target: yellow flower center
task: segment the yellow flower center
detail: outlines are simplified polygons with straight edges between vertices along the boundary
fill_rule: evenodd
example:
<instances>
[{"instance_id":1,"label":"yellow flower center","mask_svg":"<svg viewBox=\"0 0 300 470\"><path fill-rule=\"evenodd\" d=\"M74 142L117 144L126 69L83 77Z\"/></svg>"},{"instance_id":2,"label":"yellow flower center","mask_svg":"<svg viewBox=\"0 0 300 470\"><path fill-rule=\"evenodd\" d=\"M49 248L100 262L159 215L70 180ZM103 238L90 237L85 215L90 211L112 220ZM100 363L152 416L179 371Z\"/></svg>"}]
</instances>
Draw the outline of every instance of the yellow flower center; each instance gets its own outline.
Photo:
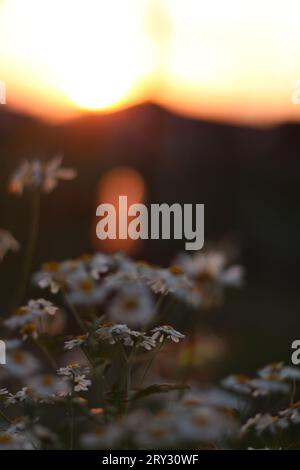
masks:
<instances>
[{"instance_id":1,"label":"yellow flower center","mask_svg":"<svg viewBox=\"0 0 300 470\"><path fill-rule=\"evenodd\" d=\"M53 384L53 377L51 375L47 374L43 376L42 380L42 384L45 386L49 386Z\"/></svg>"},{"instance_id":2,"label":"yellow flower center","mask_svg":"<svg viewBox=\"0 0 300 470\"><path fill-rule=\"evenodd\" d=\"M57 272L59 267L59 263L57 262L48 262L43 265L43 271L50 272Z\"/></svg>"},{"instance_id":3,"label":"yellow flower center","mask_svg":"<svg viewBox=\"0 0 300 470\"><path fill-rule=\"evenodd\" d=\"M12 442L13 440L12 436L11 436L7 434L0 434L0 444L4 444Z\"/></svg>"},{"instance_id":4,"label":"yellow flower center","mask_svg":"<svg viewBox=\"0 0 300 470\"><path fill-rule=\"evenodd\" d=\"M124 308L127 310L133 310L137 308L138 304L137 300L133 297L128 297L128 298L124 300Z\"/></svg>"},{"instance_id":5,"label":"yellow flower center","mask_svg":"<svg viewBox=\"0 0 300 470\"><path fill-rule=\"evenodd\" d=\"M91 292L94 288L94 284L92 280L87 279L87 280L82 281L80 284L80 289L84 292Z\"/></svg>"},{"instance_id":6,"label":"yellow flower center","mask_svg":"<svg viewBox=\"0 0 300 470\"><path fill-rule=\"evenodd\" d=\"M22 363L24 360L24 356L22 352L23 351L14 351L12 354L12 356L15 362L18 363Z\"/></svg>"},{"instance_id":7,"label":"yellow flower center","mask_svg":"<svg viewBox=\"0 0 300 470\"><path fill-rule=\"evenodd\" d=\"M28 311L28 308L25 306L21 306L23 307L19 307L15 312L15 313L17 316L21 316L25 315Z\"/></svg>"}]
</instances>

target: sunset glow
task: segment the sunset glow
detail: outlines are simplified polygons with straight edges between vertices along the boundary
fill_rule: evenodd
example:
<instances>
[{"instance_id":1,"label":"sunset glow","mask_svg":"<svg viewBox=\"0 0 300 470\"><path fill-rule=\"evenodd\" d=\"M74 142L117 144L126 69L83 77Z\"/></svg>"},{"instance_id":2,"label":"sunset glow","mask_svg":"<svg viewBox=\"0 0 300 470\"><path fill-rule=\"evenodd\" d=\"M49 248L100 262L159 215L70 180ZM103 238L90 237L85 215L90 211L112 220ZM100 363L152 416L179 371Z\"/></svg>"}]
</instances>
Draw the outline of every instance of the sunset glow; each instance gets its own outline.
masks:
<instances>
[{"instance_id":1,"label":"sunset glow","mask_svg":"<svg viewBox=\"0 0 300 470\"><path fill-rule=\"evenodd\" d=\"M25 83L38 81L45 90L55 90L69 100L81 107L92 109L100 109L110 107L129 99L135 92L139 82L149 71L149 57L145 54L146 40L139 29L142 23L141 17L142 13L137 0L122 2L115 0L107 2L96 0L75 1L55 0L40 2L36 0L7 0L2 8L1 35L7 39L5 43L1 40L1 57L6 63L6 73L14 79L14 73L19 73L24 76Z\"/></svg>"},{"instance_id":2,"label":"sunset glow","mask_svg":"<svg viewBox=\"0 0 300 470\"><path fill-rule=\"evenodd\" d=\"M109 111L146 100L153 101L185 114L233 120L252 121L274 121L291 117L299 119L300 109L291 104L291 84L300 77L300 36L298 24L300 5L297 0L253 1L245 4L236 0L213 0L206 2L199 0L53 0L3 0L0 4L0 79L6 82L9 105L54 119L78 113L82 109Z\"/></svg>"}]
</instances>

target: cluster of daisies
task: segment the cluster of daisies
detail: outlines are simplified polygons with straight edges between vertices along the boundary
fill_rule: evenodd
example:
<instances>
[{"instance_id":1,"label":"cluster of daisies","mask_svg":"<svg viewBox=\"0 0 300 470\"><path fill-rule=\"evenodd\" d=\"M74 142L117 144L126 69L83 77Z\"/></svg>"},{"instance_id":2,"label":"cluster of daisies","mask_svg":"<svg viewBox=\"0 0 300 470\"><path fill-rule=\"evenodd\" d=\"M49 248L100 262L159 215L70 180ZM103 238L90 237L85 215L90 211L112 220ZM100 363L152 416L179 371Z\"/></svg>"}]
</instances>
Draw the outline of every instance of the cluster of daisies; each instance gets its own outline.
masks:
<instances>
[{"instance_id":1,"label":"cluster of daisies","mask_svg":"<svg viewBox=\"0 0 300 470\"><path fill-rule=\"evenodd\" d=\"M300 423L299 404L296 398L300 374L297 369L278 364L268 366L258 372L257 377L229 376L216 387L199 388L197 383L188 384L188 372L193 361L194 349L177 374L175 383L167 381L158 372L164 354L174 356L179 343L188 343L191 328L196 329L197 319L203 310L216 307L222 302L225 289L229 287L240 287L243 283L243 270L241 266L231 264L224 252L216 250L178 256L169 268L163 268L132 260L122 253L110 254L98 253L60 262L54 261L43 264L38 272L31 274L31 286L43 294L14 309L1 323L5 334L7 364L1 368L0 387L0 449L56 449L93 448L98 449L175 448L223 448L243 446L250 435L254 435L255 445L264 447L269 444L268 437L288 432ZM47 162L25 161L11 179L8 190L20 196L26 191L37 193L48 193L56 187L59 179L72 180L76 174L74 170L61 167L62 158L58 156ZM0 262L9 251L17 252L21 246L9 232L0 229ZM181 332L176 330L176 318L181 315L180 324L188 323L190 327ZM177 309L170 326L165 320L175 304ZM272 396L272 412L266 408L266 402ZM282 436L277 446L282 447L284 442Z\"/></svg>"},{"instance_id":2,"label":"cluster of daisies","mask_svg":"<svg viewBox=\"0 0 300 470\"><path fill-rule=\"evenodd\" d=\"M165 449L183 449L187 448L206 449L235 448L250 448L249 443L257 448L296 448L298 444L296 439L300 423L300 402L295 400L294 389L300 378L298 369L279 363L270 365L258 371L258 378L245 378L243 382L247 385L251 380L251 388L239 387L242 381L241 377L231 377L222 381L218 387L181 386L161 383L149 386L144 389L133 389L125 413L116 413L113 406L114 398L111 392L105 406L100 406L90 402L86 395L92 386L91 369L86 366L74 364L59 368L56 375L52 374L33 375L28 381L28 385L15 393L9 393L6 388L0 389L0 412L3 423L0 435L0 449L66 448L69 443L66 438L71 419L66 411L62 415L61 410L72 410L76 448L89 449L126 449L130 448ZM27 410L27 414L11 419L8 415L10 410ZM262 388L259 383L256 389L255 380L266 380L270 384ZM270 406L272 401L273 412L258 411ZM54 419L60 415L59 426ZM287 387L275 387L276 382Z\"/></svg>"}]
</instances>

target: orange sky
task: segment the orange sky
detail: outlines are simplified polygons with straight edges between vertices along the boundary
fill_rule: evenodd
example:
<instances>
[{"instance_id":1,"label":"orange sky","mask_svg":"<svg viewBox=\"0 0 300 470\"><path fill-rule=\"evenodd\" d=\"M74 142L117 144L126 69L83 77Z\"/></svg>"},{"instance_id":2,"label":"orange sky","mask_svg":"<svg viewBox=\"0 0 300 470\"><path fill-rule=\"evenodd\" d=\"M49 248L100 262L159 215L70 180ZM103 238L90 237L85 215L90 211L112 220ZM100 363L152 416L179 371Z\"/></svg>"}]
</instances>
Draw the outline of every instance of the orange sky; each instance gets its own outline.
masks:
<instances>
[{"instance_id":1,"label":"orange sky","mask_svg":"<svg viewBox=\"0 0 300 470\"><path fill-rule=\"evenodd\" d=\"M54 120L72 116L84 109L98 109L108 111L146 100L154 101L181 113L201 117L250 123L267 123L289 118L300 119L300 107L291 103L292 83L300 79L300 0L252 0L248 2L237 0L14 0L0 0L0 79L6 83L8 105Z\"/></svg>"}]
</instances>

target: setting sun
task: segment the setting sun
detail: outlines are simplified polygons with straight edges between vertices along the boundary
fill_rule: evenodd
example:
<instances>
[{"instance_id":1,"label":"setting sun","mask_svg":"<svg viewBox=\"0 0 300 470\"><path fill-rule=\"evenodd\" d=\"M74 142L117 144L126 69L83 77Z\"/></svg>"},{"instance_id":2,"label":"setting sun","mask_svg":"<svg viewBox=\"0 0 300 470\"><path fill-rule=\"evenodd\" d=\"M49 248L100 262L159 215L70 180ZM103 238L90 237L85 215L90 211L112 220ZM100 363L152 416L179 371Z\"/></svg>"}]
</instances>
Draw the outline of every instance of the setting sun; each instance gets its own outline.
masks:
<instances>
[{"instance_id":1,"label":"setting sun","mask_svg":"<svg viewBox=\"0 0 300 470\"><path fill-rule=\"evenodd\" d=\"M58 69L61 76L61 85L63 90L70 99L80 106L91 109L107 108L119 104L139 86L139 81L150 71L150 57L145 54L146 44L146 37L140 27L142 23L142 13L136 0L121 3L117 0L113 0L102 2L95 0L89 0L76 5L72 12L71 26L68 31L68 42L62 41L64 48L58 55Z\"/></svg>"},{"instance_id":2,"label":"setting sun","mask_svg":"<svg viewBox=\"0 0 300 470\"><path fill-rule=\"evenodd\" d=\"M0 81L5 81L9 106L56 120L80 113L82 109L108 111L148 100L184 114L215 119L250 122L272 122L291 118L300 119L299 108L291 104L292 83L300 79L298 18L300 9L299 0L264 0L254 0L246 6L235 0L202 2L198 0L1 0L0 5Z\"/></svg>"},{"instance_id":3,"label":"setting sun","mask_svg":"<svg viewBox=\"0 0 300 470\"><path fill-rule=\"evenodd\" d=\"M37 73L44 87L53 88L78 106L90 109L100 109L113 107L133 98L139 88L141 80L151 71L151 47L149 41L143 31L143 13L141 0L132 0L124 2L117 0L104 1L100 0L70 1L53 0L49 1L26 0L25 2L17 0L9 0L4 3L2 21L5 29L0 32L8 38L7 47L10 55L1 54L3 59L8 61L11 69L17 72L25 62L29 79L36 80ZM18 31L18 38L22 37L22 41L14 39L14 31Z\"/></svg>"}]
</instances>

